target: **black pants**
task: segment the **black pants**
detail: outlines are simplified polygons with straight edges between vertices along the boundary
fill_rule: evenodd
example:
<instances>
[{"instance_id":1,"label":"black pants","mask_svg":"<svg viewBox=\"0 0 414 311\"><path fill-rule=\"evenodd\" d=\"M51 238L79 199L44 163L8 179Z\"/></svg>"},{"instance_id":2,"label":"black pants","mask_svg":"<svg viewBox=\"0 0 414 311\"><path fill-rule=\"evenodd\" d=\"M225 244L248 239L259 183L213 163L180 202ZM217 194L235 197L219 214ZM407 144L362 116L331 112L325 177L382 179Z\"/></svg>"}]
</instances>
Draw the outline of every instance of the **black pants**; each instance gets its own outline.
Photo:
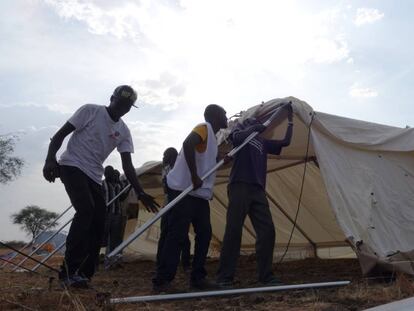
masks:
<instances>
[{"instance_id":1,"label":"black pants","mask_svg":"<svg viewBox=\"0 0 414 311\"><path fill-rule=\"evenodd\" d=\"M249 215L252 224L256 233L256 255L258 280L262 282L268 281L273 277L272 268L273 255L275 240L275 231L273 222L265 192L263 188L257 185L242 183L235 183L228 186L228 190L229 204L227 212L226 225L220 257L220 263L217 278L218 281L233 281L235 273L238 258L240 254L240 250L242 230L246 215Z\"/></svg>"},{"instance_id":2,"label":"black pants","mask_svg":"<svg viewBox=\"0 0 414 311\"><path fill-rule=\"evenodd\" d=\"M174 280L180 258L180 254L186 239L188 239L188 232L190 223L192 223L195 231L195 240L194 255L192 265L191 279L194 281L204 279L207 273L204 267L212 234L210 220L210 212L208 200L203 199L187 195L169 211L167 219L167 233L161 250L159 263L156 275L152 282L156 285ZM168 200L171 201L181 193L168 188Z\"/></svg>"},{"instance_id":3,"label":"black pants","mask_svg":"<svg viewBox=\"0 0 414 311\"><path fill-rule=\"evenodd\" d=\"M107 213L106 217L108 217L108 234L107 239L106 253L108 254L111 252L119 245L123 242L124 222L123 216L121 214Z\"/></svg>"},{"instance_id":4,"label":"black pants","mask_svg":"<svg viewBox=\"0 0 414 311\"><path fill-rule=\"evenodd\" d=\"M159 267L160 265L162 249L163 249L167 234L168 226L168 216L170 212L169 212L162 216L161 220L160 229L160 233L156 257L156 266ZM181 253L181 263L184 268L186 268L190 266L190 254L191 244L188 235L187 235L183 243Z\"/></svg>"},{"instance_id":5,"label":"black pants","mask_svg":"<svg viewBox=\"0 0 414 311\"><path fill-rule=\"evenodd\" d=\"M86 277L91 278L95 271L95 267L99 252L104 229L106 207L102 187L87 176L80 169L70 166L60 166L61 179L72 204L76 212L67 237L65 257L59 277L62 278L68 275L72 275L77 273Z\"/></svg>"}]
</instances>

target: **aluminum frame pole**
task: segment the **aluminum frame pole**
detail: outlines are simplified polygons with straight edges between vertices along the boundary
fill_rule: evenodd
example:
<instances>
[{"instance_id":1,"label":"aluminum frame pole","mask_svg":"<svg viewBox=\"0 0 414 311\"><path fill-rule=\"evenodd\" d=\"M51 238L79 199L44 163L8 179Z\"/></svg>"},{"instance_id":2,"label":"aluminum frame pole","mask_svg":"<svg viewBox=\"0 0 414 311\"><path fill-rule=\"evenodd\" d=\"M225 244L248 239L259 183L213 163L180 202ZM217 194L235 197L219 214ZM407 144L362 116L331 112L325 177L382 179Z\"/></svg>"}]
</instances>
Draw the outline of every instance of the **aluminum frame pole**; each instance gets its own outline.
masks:
<instances>
[{"instance_id":1,"label":"aluminum frame pole","mask_svg":"<svg viewBox=\"0 0 414 311\"><path fill-rule=\"evenodd\" d=\"M106 204L107 207L111 204L117 199L125 192L131 187L131 184L129 184L123 188L115 197L108 202Z\"/></svg>"},{"instance_id":2,"label":"aluminum frame pole","mask_svg":"<svg viewBox=\"0 0 414 311\"><path fill-rule=\"evenodd\" d=\"M15 263L7 259L0 257L0 260L3 261L8 264L15 265L16 265ZM33 271L32 272L29 268L23 267L19 267L21 268L27 271L27 272L31 272L37 274L37 275L41 275L40 273Z\"/></svg>"},{"instance_id":3,"label":"aluminum frame pole","mask_svg":"<svg viewBox=\"0 0 414 311\"><path fill-rule=\"evenodd\" d=\"M29 242L26 244L20 249L18 250L22 251L27 247L33 243L40 235L52 227L61 217L73 207L73 205L71 205L67 208L56 218L54 220L51 224L44 229L38 234ZM3 268L9 263L6 262L0 267ZM17 255L17 253L10 258L10 259L14 259Z\"/></svg>"},{"instance_id":4,"label":"aluminum frame pole","mask_svg":"<svg viewBox=\"0 0 414 311\"><path fill-rule=\"evenodd\" d=\"M13 271L17 270L17 268L21 266L28 258L34 254L43 246L48 242L67 226L73 219L73 217L69 220L62 226L53 234L50 236L37 247L29 254L25 256L27 257L23 259L11 270Z\"/></svg>"},{"instance_id":5,"label":"aluminum frame pole","mask_svg":"<svg viewBox=\"0 0 414 311\"><path fill-rule=\"evenodd\" d=\"M318 288L322 288L344 286L350 284L350 281L336 281L334 282L329 282L313 283L289 285L262 287L248 288L238 289L222 290L198 292L187 293L169 294L156 295L140 296L120 298L113 298L109 300L109 304L133 303L140 302L149 302L171 300L186 299L206 297L224 296L233 295L247 294L254 293L260 293L280 291L297 290L303 289Z\"/></svg>"},{"instance_id":6,"label":"aluminum frame pole","mask_svg":"<svg viewBox=\"0 0 414 311\"><path fill-rule=\"evenodd\" d=\"M30 259L38 263L39 263L47 268L51 270L59 273L59 270L56 269L44 263L42 263L37 259L33 257L27 255L15 248L5 243L0 241L0 244L20 254L21 255L26 256L27 259Z\"/></svg>"},{"instance_id":7,"label":"aluminum frame pole","mask_svg":"<svg viewBox=\"0 0 414 311\"><path fill-rule=\"evenodd\" d=\"M49 259L57 252L65 246L66 242L65 240L64 242L63 242L49 254L43 259L42 258L41 263L39 263L31 269L29 270L33 272L34 272L44 263Z\"/></svg>"},{"instance_id":8,"label":"aluminum frame pole","mask_svg":"<svg viewBox=\"0 0 414 311\"><path fill-rule=\"evenodd\" d=\"M106 260L105 265L108 268L112 263L114 257L137 238L159 219L173 207L178 202L190 192L193 190L193 185L191 185L165 206L152 218L145 223L133 233L123 242L118 246L110 253L106 256ZM226 156L232 157L241 149L252 139L260 132L253 132L246 138L242 144L235 148L230 151ZM282 110L288 103L284 103L276 109L276 110L263 125L267 127ZM201 180L204 180L217 170L224 162L223 158L212 168L208 172L202 176Z\"/></svg>"}]
</instances>

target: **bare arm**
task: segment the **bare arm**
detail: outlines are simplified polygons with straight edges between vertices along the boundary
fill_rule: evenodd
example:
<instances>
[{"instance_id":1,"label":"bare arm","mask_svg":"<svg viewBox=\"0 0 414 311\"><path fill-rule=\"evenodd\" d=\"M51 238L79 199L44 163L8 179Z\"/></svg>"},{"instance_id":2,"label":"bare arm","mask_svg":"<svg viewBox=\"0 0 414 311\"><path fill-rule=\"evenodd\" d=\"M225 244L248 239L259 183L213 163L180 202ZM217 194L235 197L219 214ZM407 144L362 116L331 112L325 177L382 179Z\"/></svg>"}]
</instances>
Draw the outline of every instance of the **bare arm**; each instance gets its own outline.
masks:
<instances>
[{"instance_id":1,"label":"bare arm","mask_svg":"<svg viewBox=\"0 0 414 311\"><path fill-rule=\"evenodd\" d=\"M139 182L135 172L135 169L132 163L131 156L130 152L122 152L121 155L122 165L125 175L127 178L138 197L138 198L144 205L149 212L156 212L158 205L155 201L153 197L145 193Z\"/></svg>"},{"instance_id":2,"label":"bare arm","mask_svg":"<svg viewBox=\"0 0 414 311\"><path fill-rule=\"evenodd\" d=\"M198 144L202 143L202 139L200 135L194 132L191 132L184 141L183 146L184 155L191 175L194 190L195 189L200 188L202 185L202 181L198 175L197 170L195 158L195 149Z\"/></svg>"},{"instance_id":3,"label":"bare arm","mask_svg":"<svg viewBox=\"0 0 414 311\"><path fill-rule=\"evenodd\" d=\"M71 123L67 122L55 133L50 142L46 159L45 164L43 170L43 174L44 178L50 182L54 182L55 178L59 177L58 166L56 158L56 154L62 145L63 142L66 137L76 129Z\"/></svg>"}]
</instances>

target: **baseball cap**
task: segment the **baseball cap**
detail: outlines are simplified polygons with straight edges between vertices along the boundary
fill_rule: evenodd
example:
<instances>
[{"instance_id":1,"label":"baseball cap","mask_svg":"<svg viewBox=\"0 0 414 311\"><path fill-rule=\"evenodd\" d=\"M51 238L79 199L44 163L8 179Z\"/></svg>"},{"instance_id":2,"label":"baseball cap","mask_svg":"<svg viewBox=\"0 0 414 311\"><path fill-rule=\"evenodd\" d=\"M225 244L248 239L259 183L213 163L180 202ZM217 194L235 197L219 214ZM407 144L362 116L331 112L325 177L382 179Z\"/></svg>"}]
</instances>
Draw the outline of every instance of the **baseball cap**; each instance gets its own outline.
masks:
<instances>
[{"instance_id":1,"label":"baseball cap","mask_svg":"<svg viewBox=\"0 0 414 311\"><path fill-rule=\"evenodd\" d=\"M114 91L112 96L120 100L128 102L132 104L132 106L136 107L138 107L134 104L137 99L137 94L136 92L131 86L127 85L120 85L122 86L118 86Z\"/></svg>"}]
</instances>

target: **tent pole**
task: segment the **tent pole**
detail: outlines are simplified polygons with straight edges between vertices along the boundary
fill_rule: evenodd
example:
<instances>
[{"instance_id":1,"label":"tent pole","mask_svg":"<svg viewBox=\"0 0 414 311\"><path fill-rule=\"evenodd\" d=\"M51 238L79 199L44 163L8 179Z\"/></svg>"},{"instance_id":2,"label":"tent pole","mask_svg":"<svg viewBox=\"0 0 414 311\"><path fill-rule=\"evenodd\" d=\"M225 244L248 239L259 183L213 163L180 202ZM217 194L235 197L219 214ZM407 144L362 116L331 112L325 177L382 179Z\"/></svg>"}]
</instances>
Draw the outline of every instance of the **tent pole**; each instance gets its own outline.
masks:
<instances>
[{"instance_id":1,"label":"tent pole","mask_svg":"<svg viewBox=\"0 0 414 311\"><path fill-rule=\"evenodd\" d=\"M268 173L266 174L281 170L298 165L299 165L312 160L313 157L307 160L305 159L289 164L273 169L269 170L265 173ZM227 179L226 181L223 181L215 183L215 185L219 185L223 184L228 183ZM217 175L217 177L229 177L226 175Z\"/></svg>"},{"instance_id":2,"label":"tent pole","mask_svg":"<svg viewBox=\"0 0 414 311\"><path fill-rule=\"evenodd\" d=\"M30 271L34 272L44 263L50 258L57 252L65 246L66 242L65 240L63 243L62 243L49 254L43 259L42 258L41 263L39 263L30 270Z\"/></svg>"},{"instance_id":3,"label":"tent pole","mask_svg":"<svg viewBox=\"0 0 414 311\"><path fill-rule=\"evenodd\" d=\"M33 257L23 253L11 246L5 243L0 241L0 245L2 245L16 252L21 255L26 256L26 258L30 259L38 263L39 263L44 266L51 270L59 273L60 272L56 269L44 263L42 263L37 259ZM22 268L27 270L26 268L22 267Z\"/></svg>"},{"instance_id":4,"label":"tent pole","mask_svg":"<svg viewBox=\"0 0 414 311\"><path fill-rule=\"evenodd\" d=\"M310 239L310 238L298 224L295 225L294 221L284 209L276 201L268 191L266 191L266 194L271 202L275 205L282 214L289 220L308 241L312 246L314 251L315 259L317 256L316 257L317 252L317 247L315 242Z\"/></svg>"},{"instance_id":5,"label":"tent pole","mask_svg":"<svg viewBox=\"0 0 414 311\"><path fill-rule=\"evenodd\" d=\"M105 266L108 267L111 265L116 257L115 256L142 234L146 230L172 208L178 202L189 193L193 190L193 185L191 185L179 194L175 199L170 202L159 211L153 218L149 220L128 237L127 239L106 256ZM234 156L237 152L241 149L252 139L260 133L254 132L248 136L242 144L235 148L230 151L227 155L230 157ZM263 123L266 127L279 115L283 108L290 103L284 103L277 107L276 109L266 122ZM216 171L219 167L223 165L224 161L223 159L212 168L204 175L200 179L204 180Z\"/></svg>"},{"instance_id":6,"label":"tent pole","mask_svg":"<svg viewBox=\"0 0 414 311\"><path fill-rule=\"evenodd\" d=\"M15 266L12 270L12 271L16 271L23 263L33 255L43 246L52 239L69 224L73 219L73 217L69 220L54 233L51 235L44 241L31 252Z\"/></svg>"},{"instance_id":7,"label":"tent pole","mask_svg":"<svg viewBox=\"0 0 414 311\"><path fill-rule=\"evenodd\" d=\"M15 265L16 265L15 263L9 260L5 259L1 257L0 256L0 260L8 264ZM33 272L34 274L41 275L40 273L33 271L32 271L29 269L25 267L19 267L28 272Z\"/></svg>"},{"instance_id":8,"label":"tent pole","mask_svg":"<svg viewBox=\"0 0 414 311\"><path fill-rule=\"evenodd\" d=\"M55 218L52 223L35 236L32 240L19 249L19 251L24 251L24 249L33 243L41 234L45 232L53 226L64 214L72 208L72 205L69 206L69 207L65 209L62 213ZM10 259L11 260L15 258L18 254L19 253L15 253ZM9 263L6 262L0 267L3 268Z\"/></svg>"},{"instance_id":9,"label":"tent pole","mask_svg":"<svg viewBox=\"0 0 414 311\"><path fill-rule=\"evenodd\" d=\"M119 298L113 298L109 300L109 304L131 303L138 302L147 302L160 301L195 298L206 297L223 296L241 294L257 293L274 292L280 291L295 290L317 288L324 288L331 287L344 286L350 284L350 281L336 281L334 282L330 282L312 283L291 285L275 286L267 287L245 288L239 289L221 290L211 291L169 294L142 296Z\"/></svg>"},{"instance_id":10,"label":"tent pole","mask_svg":"<svg viewBox=\"0 0 414 311\"><path fill-rule=\"evenodd\" d=\"M289 164L273 169L267 171L267 173L270 173L278 171L295 166L308 162L312 160L312 158L310 158L307 160L305 159Z\"/></svg>"}]
</instances>

